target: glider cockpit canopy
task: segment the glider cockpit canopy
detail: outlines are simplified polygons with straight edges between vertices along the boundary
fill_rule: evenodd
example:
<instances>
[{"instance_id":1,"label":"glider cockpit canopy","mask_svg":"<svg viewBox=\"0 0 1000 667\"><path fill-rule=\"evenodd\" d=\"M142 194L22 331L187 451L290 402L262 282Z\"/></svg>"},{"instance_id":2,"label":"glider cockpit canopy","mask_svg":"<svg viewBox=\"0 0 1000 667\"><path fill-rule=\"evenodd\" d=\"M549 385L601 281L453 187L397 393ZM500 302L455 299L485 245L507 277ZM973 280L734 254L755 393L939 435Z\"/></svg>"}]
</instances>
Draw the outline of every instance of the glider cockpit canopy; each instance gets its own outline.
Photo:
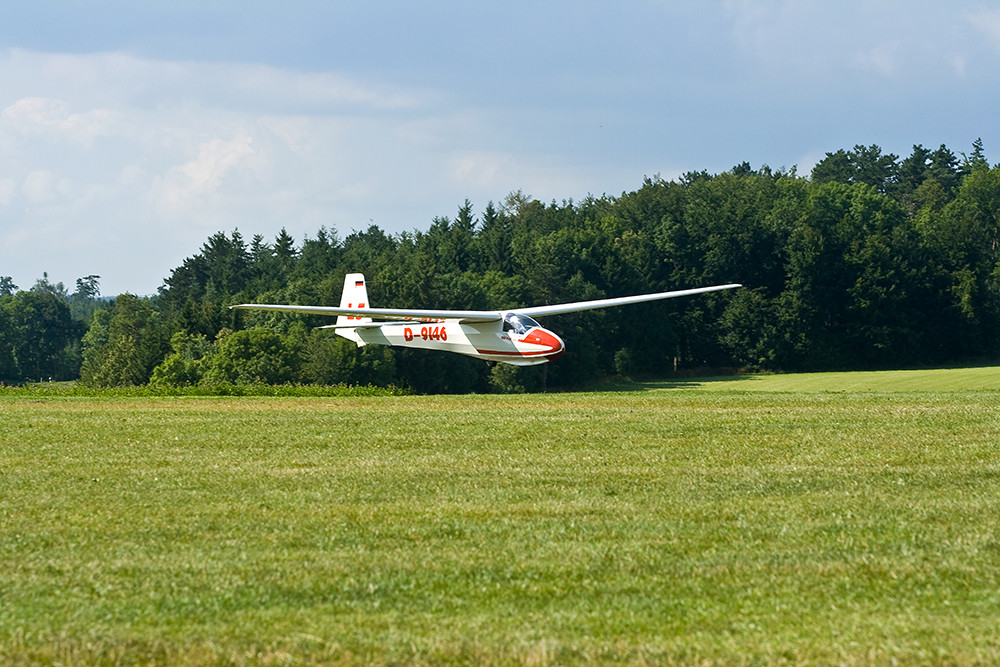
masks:
<instances>
[{"instance_id":1,"label":"glider cockpit canopy","mask_svg":"<svg viewBox=\"0 0 1000 667\"><path fill-rule=\"evenodd\" d=\"M512 331L518 335L522 335L531 329L541 326L535 320L528 316L515 313L508 313L504 316L503 329L504 332Z\"/></svg>"}]
</instances>

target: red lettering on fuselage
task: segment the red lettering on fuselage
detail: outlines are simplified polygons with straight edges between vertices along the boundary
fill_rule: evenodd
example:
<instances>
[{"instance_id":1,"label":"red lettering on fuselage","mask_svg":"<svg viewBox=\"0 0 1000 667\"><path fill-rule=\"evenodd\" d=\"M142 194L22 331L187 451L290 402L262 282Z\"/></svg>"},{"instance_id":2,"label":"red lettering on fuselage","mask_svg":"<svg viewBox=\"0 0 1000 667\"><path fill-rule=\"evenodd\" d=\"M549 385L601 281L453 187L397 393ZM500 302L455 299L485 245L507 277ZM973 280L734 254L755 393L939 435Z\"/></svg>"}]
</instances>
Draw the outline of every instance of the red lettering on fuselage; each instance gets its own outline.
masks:
<instances>
[{"instance_id":1,"label":"red lettering on fuselage","mask_svg":"<svg viewBox=\"0 0 1000 667\"><path fill-rule=\"evenodd\" d=\"M429 341L438 340L447 341L447 332L445 327L421 327L420 333L421 338L425 341Z\"/></svg>"}]
</instances>

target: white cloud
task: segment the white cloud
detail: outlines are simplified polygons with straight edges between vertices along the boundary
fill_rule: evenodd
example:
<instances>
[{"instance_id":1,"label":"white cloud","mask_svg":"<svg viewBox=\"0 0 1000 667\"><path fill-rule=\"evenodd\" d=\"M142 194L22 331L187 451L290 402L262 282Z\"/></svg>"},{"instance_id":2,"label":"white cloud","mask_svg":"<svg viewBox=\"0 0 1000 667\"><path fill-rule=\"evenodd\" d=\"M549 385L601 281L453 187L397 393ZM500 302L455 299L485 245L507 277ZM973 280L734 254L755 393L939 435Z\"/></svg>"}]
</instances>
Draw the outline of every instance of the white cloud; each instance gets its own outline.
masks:
<instances>
[{"instance_id":1,"label":"white cloud","mask_svg":"<svg viewBox=\"0 0 1000 667\"><path fill-rule=\"evenodd\" d=\"M990 40L995 48L1000 49L1000 9L989 9L984 7L974 11L965 12L965 18L972 27L986 35Z\"/></svg>"},{"instance_id":2,"label":"white cloud","mask_svg":"<svg viewBox=\"0 0 1000 667\"><path fill-rule=\"evenodd\" d=\"M825 156L825 154L818 151L813 151L803 155L794 163L798 174L802 176L809 176L814 168Z\"/></svg>"},{"instance_id":3,"label":"white cloud","mask_svg":"<svg viewBox=\"0 0 1000 667\"><path fill-rule=\"evenodd\" d=\"M209 70L215 70L214 77L233 82L229 94L237 95L258 107L267 108L276 107L324 110L352 108L362 108L384 111L412 109L422 107L429 102L427 93L367 84L330 73L302 73L261 65L225 64L209 66Z\"/></svg>"},{"instance_id":4,"label":"white cloud","mask_svg":"<svg viewBox=\"0 0 1000 667\"><path fill-rule=\"evenodd\" d=\"M25 177L21 189L30 204L41 204L50 202L71 188L65 180L61 181L53 172L46 170L38 170L28 173Z\"/></svg>"},{"instance_id":5,"label":"white cloud","mask_svg":"<svg viewBox=\"0 0 1000 667\"><path fill-rule=\"evenodd\" d=\"M755 2L751 0L728 0L723 4L731 22L733 36L739 48L749 59L741 63L753 70L759 68L770 71L820 74L840 65L844 51L856 37L855 31L835 31L815 29L811 26L827 25L838 18L827 6L804 2Z\"/></svg>"},{"instance_id":6,"label":"white cloud","mask_svg":"<svg viewBox=\"0 0 1000 667\"><path fill-rule=\"evenodd\" d=\"M870 71L885 77L890 77L896 74L899 49L899 44L896 40L889 43L879 44L856 55L854 59L855 64L862 70Z\"/></svg>"},{"instance_id":7,"label":"white cloud","mask_svg":"<svg viewBox=\"0 0 1000 667\"><path fill-rule=\"evenodd\" d=\"M968 58L960 55L956 55L951 58L952 66L955 74L960 77L965 77L968 70Z\"/></svg>"},{"instance_id":8,"label":"white cloud","mask_svg":"<svg viewBox=\"0 0 1000 667\"><path fill-rule=\"evenodd\" d=\"M238 108L251 113L321 113L355 111L394 111L418 108L433 102L434 95L400 86L377 85L329 72L301 72L260 64L148 60L119 52L86 54L57 54L11 49L0 57L0 78L13 84L12 89L28 89L36 91L31 97L71 98L81 106L120 106L141 109L194 106L230 109Z\"/></svg>"},{"instance_id":9,"label":"white cloud","mask_svg":"<svg viewBox=\"0 0 1000 667\"><path fill-rule=\"evenodd\" d=\"M511 184L523 184L524 189L543 199L560 198L586 194L593 186L589 188L585 178L578 172L561 168L554 163L554 158L537 156L519 156L509 152L491 151L457 152L447 157L446 164L446 173L457 191L469 193L480 193L498 199L513 189ZM635 174L635 182L640 182L641 174Z\"/></svg>"},{"instance_id":10,"label":"white cloud","mask_svg":"<svg viewBox=\"0 0 1000 667\"><path fill-rule=\"evenodd\" d=\"M245 164L255 154L252 144L254 140L244 131L227 141L216 137L201 143L198 148L198 155L195 159L171 169L164 175L157 179L156 188L160 202L169 211L181 210L195 198L216 193L227 174Z\"/></svg>"},{"instance_id":11,"label":"white cloud","mask_svg":"<svg viewBox=\"0 0 1000 667\"><path fill-rule=\"evenodd\" d=\"M9 205L12 201L13 196L16 188L16 183L14 179L9 177L0 178L0 205Z\"/></svg>"},{"instance_id":12,"label":"white cloud","mask_svg":"<svg viewBox=\"0 0 1000 667\"><path fill-rule=\"evenodd\" d=\"M745 68L761 78L789 73L801 78L801 83L837 92L842 81L850 81L859 71L916 85L925 85L929 79L967 73L968 65L976 60L977 46L971 26L989 36L1000 47L1000 10L984 9L962 13L954 4L908 0L819 2L804 0L778 0L772 1L726 0L725 7L736 43L747 57ZM787 88L788 80L778 78L774 83Z\"/></svg>"},{"instance_id":13,"label":"white cloud","mask_svg":"<svg viewBox=\"0 0 1000 667\"><path fill-rule=\"evenodd\" d=\"M514 167L514 161L513 156L503 153L489 153L481 152L460 154L453 156L450 162L451 177L457 184L479 190L501 187L505 177Z\"/></svg>"},{"instance_id":14,"label":"white cloud","mask_svg":"<svg viewBox=\"0 0 1000 667\"><path fill-rule=\"evenodd\" d=\"M27 97L18 100L3 110L2 117L13 128L25 134L37 135L52 141L66 140L87 147L91 146L97 137L111 133L115 124L120 120L121 115L106 109L94 109L84 113L74 113L67 102L56 99L37 97Z\"/></svg>"}]
</instances>

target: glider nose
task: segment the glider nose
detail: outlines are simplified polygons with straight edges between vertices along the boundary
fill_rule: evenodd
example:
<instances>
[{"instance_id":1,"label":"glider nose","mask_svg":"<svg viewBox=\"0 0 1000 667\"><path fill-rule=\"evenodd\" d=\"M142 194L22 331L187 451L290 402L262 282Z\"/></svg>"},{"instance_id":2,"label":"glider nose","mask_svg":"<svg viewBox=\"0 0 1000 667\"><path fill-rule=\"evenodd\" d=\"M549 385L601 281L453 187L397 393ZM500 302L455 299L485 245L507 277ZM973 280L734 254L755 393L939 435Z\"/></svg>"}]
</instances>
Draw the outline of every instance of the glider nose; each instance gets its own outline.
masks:
<instances>
[{"instance_id":1,"label":"glider nose","mask_svg":"<svg viewBox=\"0 0 1000 667\"><path fill-rule=\"evenodd\" d=\"M565 349L565 345L562 339L554 333L548 330L538 327L528 332L523 341L546 348L543 356L550 357L555 357L561 355Z\"/></svg>"}]
</instances>

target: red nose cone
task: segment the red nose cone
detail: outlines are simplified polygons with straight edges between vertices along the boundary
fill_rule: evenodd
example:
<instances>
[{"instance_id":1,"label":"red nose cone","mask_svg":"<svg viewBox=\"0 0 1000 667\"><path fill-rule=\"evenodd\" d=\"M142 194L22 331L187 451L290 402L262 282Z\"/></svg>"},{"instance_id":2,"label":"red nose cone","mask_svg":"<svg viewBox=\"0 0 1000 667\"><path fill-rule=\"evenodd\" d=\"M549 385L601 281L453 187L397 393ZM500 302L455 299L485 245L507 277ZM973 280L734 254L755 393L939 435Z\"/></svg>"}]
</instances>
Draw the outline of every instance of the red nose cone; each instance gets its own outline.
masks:
<instances>
[{"instance_id":1,"label":"red nose cone","mask_svg":"<svg viewBox=\"0 0 1000 667\"><path fill-rule=\"evenodd\" d=\"M523 338L523 342L546 347L549 350L544 353L547 357L556 357L564 351L564 342L555 334L549 331L539 327L529 331L527 335Z\"/></svg>"}]
</instances>

